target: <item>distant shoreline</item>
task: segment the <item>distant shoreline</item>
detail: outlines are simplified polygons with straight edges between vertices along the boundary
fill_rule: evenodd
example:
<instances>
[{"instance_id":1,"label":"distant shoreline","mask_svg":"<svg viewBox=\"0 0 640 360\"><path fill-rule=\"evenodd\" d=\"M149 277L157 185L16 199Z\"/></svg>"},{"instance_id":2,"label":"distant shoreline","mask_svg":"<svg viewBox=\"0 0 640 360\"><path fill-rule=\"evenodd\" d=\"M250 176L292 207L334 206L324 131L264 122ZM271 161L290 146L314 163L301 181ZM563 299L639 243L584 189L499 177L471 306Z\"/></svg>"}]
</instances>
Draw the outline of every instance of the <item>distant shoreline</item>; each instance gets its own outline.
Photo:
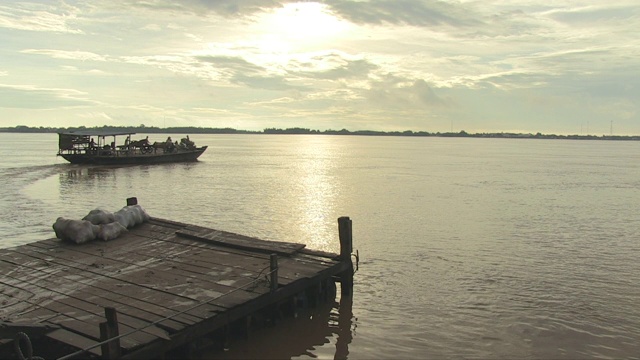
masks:
<instances>
[{"instance_id":1,"label":"distant shoreline","mask_svg":"<svg viewBox=\"0 0 640 360\"><path fill-rule=\"evenodd\" d=\"M381 131L365 130L351 131L346 129L336 130L314 130L306 128L266 128L262 131L239 130L231 128L176 127L163 128L142 126L134 127L119 126L85 127L71 127L65 128L43 127L14 126L0 128L0 133L54 133L70 131L80 131L93 130L156 134L263 134L332 135L379 136L439 137L499 138L532 139L561 139L584 140L617 140L636 141L640 140L640 135L625 136L619 135L562 135L535 133L468 133L464 131L456 132L433 132L408 130L404 131Z\"/></svg>"}]
</instances>

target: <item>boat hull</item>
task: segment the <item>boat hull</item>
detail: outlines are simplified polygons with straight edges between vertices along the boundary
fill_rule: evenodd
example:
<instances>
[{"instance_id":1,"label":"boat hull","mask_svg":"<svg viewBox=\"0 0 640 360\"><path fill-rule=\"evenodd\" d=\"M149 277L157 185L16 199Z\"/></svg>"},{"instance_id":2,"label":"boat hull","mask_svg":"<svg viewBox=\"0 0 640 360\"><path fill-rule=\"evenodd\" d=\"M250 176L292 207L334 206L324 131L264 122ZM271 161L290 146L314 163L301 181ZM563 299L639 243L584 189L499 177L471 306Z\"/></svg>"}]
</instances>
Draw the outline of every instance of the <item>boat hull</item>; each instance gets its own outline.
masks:
<instances>
[{"instance_id":1,"label":"boat hull","mask_svg":"<svg viewBox=\"0 0 640 360\"><path fill-rule=\"evenodd\" d=\"M76 154L68 153L59 155L72 164L114 165L137 164L154 164L180 162L188 162L197 161L198 157L207 149L207 145L194 150L186 151L181 151L169 153L158 153L125 155L108 155Z\"/></svg>"}]
</instances>

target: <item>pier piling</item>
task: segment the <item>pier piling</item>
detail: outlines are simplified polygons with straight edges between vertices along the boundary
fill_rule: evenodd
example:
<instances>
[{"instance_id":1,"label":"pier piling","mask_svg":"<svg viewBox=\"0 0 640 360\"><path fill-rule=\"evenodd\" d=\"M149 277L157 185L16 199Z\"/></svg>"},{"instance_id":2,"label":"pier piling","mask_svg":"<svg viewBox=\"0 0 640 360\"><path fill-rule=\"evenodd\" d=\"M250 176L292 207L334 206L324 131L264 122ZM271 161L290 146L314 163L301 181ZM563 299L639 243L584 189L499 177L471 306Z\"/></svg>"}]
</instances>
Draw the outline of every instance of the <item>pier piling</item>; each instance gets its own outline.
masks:
<instances>
[{"instance_id":1,"label":"pier piling","mask_svg":"<svg viewBox=\"0 0 640 360\"><path fill-rule=\"evenodd\" d=\"M340 246L340 253L339 258L340 262L347 264L347 269L338 275L341 285L341 296L351 296L353 287L353 266L351 258L353 250L352 237L352 220L348 217L342 217L338 218Z\"/></svg>"},{"instance_id":2,"label":"pier piling","mask_svg":"<svg viewBox=\"0 0 640 360\"><path fill-rule=\"evenodd\" d=\"M112 307L108 307L104 308L107 321L99 324L100 334L100 341L105 343L101 345L101 349L104 359L111 360L118 359L121 355L119 335L119 329L116 309ZM113 340L106 342L108 340L114 338Z\"/></svg>"}]
</instances>

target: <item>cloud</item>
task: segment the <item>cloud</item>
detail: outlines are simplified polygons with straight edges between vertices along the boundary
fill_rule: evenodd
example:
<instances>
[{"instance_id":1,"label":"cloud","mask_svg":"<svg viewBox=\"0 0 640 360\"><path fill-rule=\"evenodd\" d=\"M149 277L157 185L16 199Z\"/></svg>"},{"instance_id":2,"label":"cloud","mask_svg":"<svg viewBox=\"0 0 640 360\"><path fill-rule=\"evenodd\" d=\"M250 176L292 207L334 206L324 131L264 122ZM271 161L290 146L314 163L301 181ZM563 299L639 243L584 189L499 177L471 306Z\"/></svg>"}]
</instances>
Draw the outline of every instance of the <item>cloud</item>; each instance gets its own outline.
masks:
<instances>
[{"instance_id":1,"label":"cloud","mask_svg":"<svg viewBox=\"0 0 640 360\"><path fill-rule=\"evenodd\" d=\"M378 108L391 109L411 109L422 110L446 106L446 102L438 97L428 84L424 80L420 79L413 81L408 81L391 76L389 76L381 81L373 82L370 89L366 90L364 93L367 99L367 103L371 106Z\"/></svg>"},{"instance_id":2,"label":"cloud","mask_svg":"<svg viewBox=\"0 0 640 360\"><path fill-rule=\"evenodd\" d=\"M0 108L46 109L56 109L62 107L85 106L95 103L84 98L87 94L71 89L49 88L42 88L24 85L22 86L0 84Z\"/></svg>"},{"instance_id":3,"label":"cloud","mask_svg":"<svg viewBox=\"0 0 640 360\"><path fill-rule=\"evenodd\" d=\"M594 23L609 23L613 21L627 21L632 20L640 14L637 4L611 4L601 3L603 4L592 6L582 6L574 8L564 8L554 9L546 13L549 17L561 22L568 24L579 25L593 26Z\"/></svg>"},{"instance_id":4,"label":"cloud","mask_svg":"<svg viewBox=\"0 0 640 360\"><path fill-rule=\"evenodd\" d=\"M228 69L237 72L252 74L260 73L264 72L265 69L247 61L239 57L219 55L203 55L201 56L195 56L195 59L202 62L210 65L217 69Z\"/></svg>"},{"instance_id":5,"label":"cloud","mask_svg":"<svg viewBox=\"0 0 640 360\"><path fill-rule=\"evenodd\" d=\"M406 25L424 27L446 25L456 27L466 27L482 24L468 8L457 4L440 1L408 0L380 0L358 1L328 0L324 2L338 15L356 24L368 24L381 25L385 24Z\"/></svg>"},{"instance_id":6,"label":"cloud","mask_svg":"<svg viewBox=\"0 0 640 360\"><path fill-rule=\"evenodd\" d=\"M147 30L151 31L158 32L162 30L160 25L156 24L149 24L142 27L143 30Z\"/></svg>"},{"instance_id":7,"label":"cloud","mask_svg":"<svg viewBox=\"0 0 640 360\"><path fill-rule=\"evenodd\" d=\"M79 10L71 6L65 5L51 5L31 3L12 2L12 6L0 5L0 27L19 30L82 34L83 31L71 25L76 20Z\"/></svg>"},{"instance_id":8,"label":"cloud","mask_svg":"<svg viewBox=\"0 0 640 360\"><path fill-rule=\"evenodd\" d=\"M231 82L241 85L247 86L251 88L269 90L276 90L280 91L293 90L299 90L304 87L290 84L283 76L271 76L249 75L238 73L231 78Z\"/></svg>"},{"instance_id":9,"label":"cloud","mask_svg":"<svg viewBox=\"0 0 640 360\"><path fill-rule=\"evenodd\" d=\"M83 113L78 113L77 116L81 118L90 120L96 122L105 121L109 122L113 120L111 116L104 112L81 112Z\"/></svg>"},{"instance_id":10,"label":"cloud","mask_svg":"<svg viewBox=\"0 0 640 360\"><path fill-rule=\"evenodd\" d=\"M488 2L469 1L385 0L331 0L304 2L292 0L116 0L104 2L91 1L41 2L5 2L0 4L0 38L4 42L0 78L4 84L28 84L32 86L2 85L0 106L29 120L41 108L52 109L60 105L60 120L90 122L85 108L73 107L90 104L96 123L102 120L100 113L122 122L128 117L157 125L161 113L187 123L214 121L217 127L252 122L254 128L281 126L281 118L294 125L349 128L369 125L432 130L450 130L450 117L469 131L484 129L526 128L526 120L539 127L543 107L546 127L538 130L553 132L558 124L577 120L596 122L596 118L632 123L638 119L640 41L636 36L640 9L634 0L598 3L594 0L577 3L527 0ZM442 127L433 129L423 119L440 119Z\"/></svg>"},{"instance_id":11,"label":"cloud","mask_svg":"<svg viewBox=\"0 0 640 360\"><path fill-rule=\"evenodd\" d=\"M48 56L52 58L59 59L71 60L88 61L86 60L95 61L106 61L108 60L106 56L100 55L92 52L84 51L73 51L50 49L27 49L19 51L22 53Z\"/></svg>"},{"instance_id":12,"label":"cloud","mask_svg":"<svg viewBox=\"0 0 640 360\"><path fill-rule=\"evenodd\" d=\"M180 1L164 0L138 1L133 0L123 2L128 6L157 11L179 12L202 15L211 12L226 16L246 16L273 8L281 7L283 3L292 2L297 2L293 0L288 1L252 0L232 0L218 1L196 0L184 0Z\"/></svg>"},{"instance_id":13,"label":"cloud","mask_svg":"<svg viewBox=\"0 0 640 360\"><path fill-rule=\"evenodd\" d=\"M288 65L291 72L297 76L301 76L310 78L334 80L343 79L366 79L371 72L379 68L378 66L365 59L352 59L348 56L334 52L316 55L311 57L306 61L294 59Z\"/></svg>"}]
</instances>

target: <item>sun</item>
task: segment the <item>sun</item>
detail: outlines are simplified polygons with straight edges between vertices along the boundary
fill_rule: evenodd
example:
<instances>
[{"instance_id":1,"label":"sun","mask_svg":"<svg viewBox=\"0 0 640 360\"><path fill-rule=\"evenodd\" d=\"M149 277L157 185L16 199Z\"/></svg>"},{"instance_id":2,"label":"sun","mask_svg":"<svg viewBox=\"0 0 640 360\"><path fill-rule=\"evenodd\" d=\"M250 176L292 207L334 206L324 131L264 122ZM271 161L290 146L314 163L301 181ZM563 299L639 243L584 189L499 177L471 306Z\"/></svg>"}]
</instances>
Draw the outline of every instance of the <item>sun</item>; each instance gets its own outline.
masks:
<instances>
[{"instance_id":1,"label":"sun","mask_svg":"<svg viewBox=\"0 0 640 360\"><path fill-rule=\"evenodd\" d=\"M332 40L347 29L349 23L334 16L326 5L316 2L298 2L286 4L271 13L265 15L260 24L264 27L265 35L278 38L282 40L289 41L319 42Z\"/></svg>"}]
</instances>

